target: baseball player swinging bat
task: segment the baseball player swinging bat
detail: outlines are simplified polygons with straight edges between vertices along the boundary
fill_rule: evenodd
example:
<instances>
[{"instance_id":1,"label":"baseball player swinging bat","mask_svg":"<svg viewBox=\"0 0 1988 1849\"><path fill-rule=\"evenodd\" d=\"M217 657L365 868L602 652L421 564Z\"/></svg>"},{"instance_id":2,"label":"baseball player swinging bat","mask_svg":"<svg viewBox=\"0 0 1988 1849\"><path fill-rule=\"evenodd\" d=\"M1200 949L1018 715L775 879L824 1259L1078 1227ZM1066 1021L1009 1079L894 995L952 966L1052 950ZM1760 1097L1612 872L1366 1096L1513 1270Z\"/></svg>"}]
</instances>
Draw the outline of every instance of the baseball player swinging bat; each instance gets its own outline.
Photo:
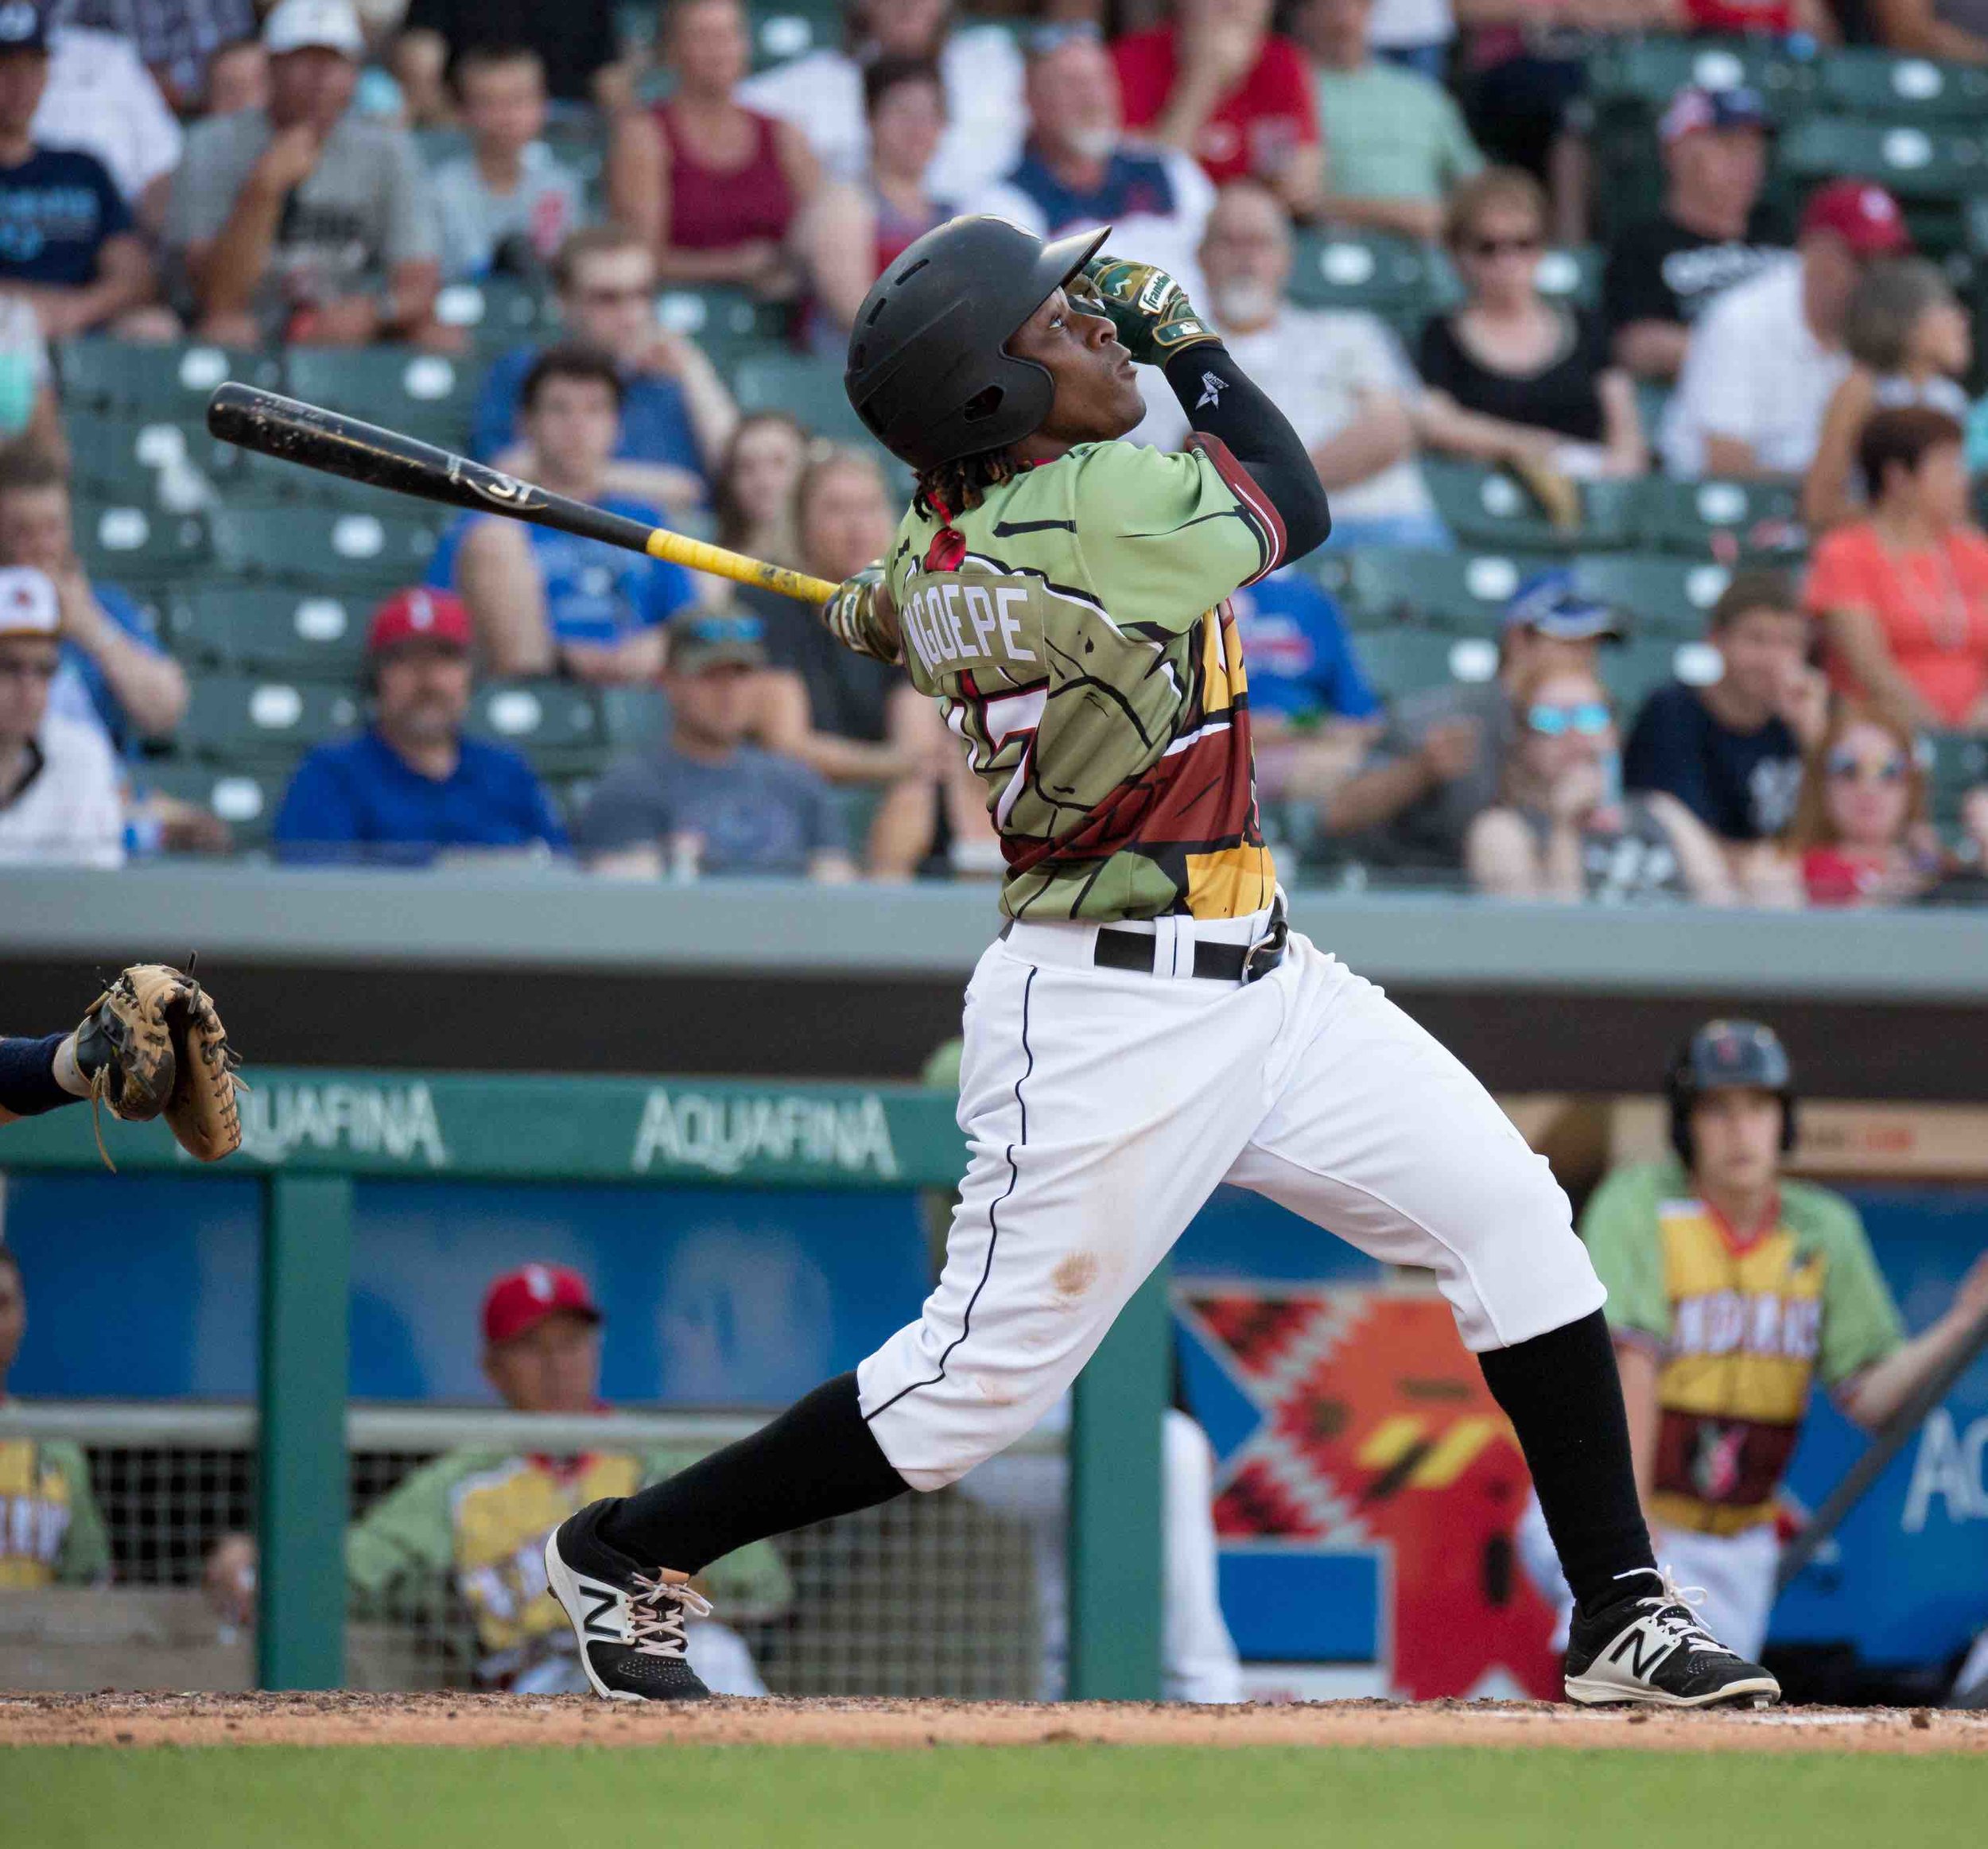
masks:
<instances>
[{"instance_id":1,"label":"baseball player swinging bat","mask_svg":"<svg viewBox=\"0 0 1988 1849\"><path fill-rule=\"evenodd\" d=\"M210 399L206 422L212 436L247 449L390 491L476 511L493 513L557 530L817 604L832 599L838 587L829 582L563 497L467 458L330 410L235 382L218 387Z\"/></svg>"}]
</instances>

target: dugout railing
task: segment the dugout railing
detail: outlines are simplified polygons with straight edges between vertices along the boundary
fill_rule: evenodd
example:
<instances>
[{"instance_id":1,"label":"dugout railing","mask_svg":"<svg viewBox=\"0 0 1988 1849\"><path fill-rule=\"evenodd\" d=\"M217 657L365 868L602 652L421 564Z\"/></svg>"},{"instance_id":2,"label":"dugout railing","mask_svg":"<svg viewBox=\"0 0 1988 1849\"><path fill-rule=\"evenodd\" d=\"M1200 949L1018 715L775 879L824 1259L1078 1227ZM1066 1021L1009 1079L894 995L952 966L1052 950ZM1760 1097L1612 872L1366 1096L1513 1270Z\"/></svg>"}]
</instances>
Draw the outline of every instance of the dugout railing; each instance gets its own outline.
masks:
<instances>
[{"instance_id":1,"label":"dugout railing","mask_svg":"<svg viewBox=\"0 0 1988 1849\"><path fill-rule=\"evenodd\" d=\"M255 1679L266 1689L330 1689L346 1681L344 1543L348 1515L348 1439L389 1415L347 1406L348 1331L355 1186L369 1179L596 1186L947 1191L956 1187L965 1158L950 1096L907 1087L754 1085L694 1080L357 1072L262 1068L250 1072L243 1152L208 1168L181 1154L161 1125L105 1125L107 1144L121 1174L262 1177L258 1404L223 1414L238 1442L253 1444L254 1524L258 1540ZM1164 1272L1136 1295L1077 1383L1067 1443L1068 1693L1076 1699L1156 1699L1161 1687L1160 1420L1171 1373ZM88 1113L79 1109L8 1126L0 1156L6 1172L101 1170ZM33 1405L0 1412L0 1431L37 1430ZM149 1410L155 1438L193 1411L167 1404ZM72 1436L100 1428L80 1407Z\"/></svg>"}]
</instances>

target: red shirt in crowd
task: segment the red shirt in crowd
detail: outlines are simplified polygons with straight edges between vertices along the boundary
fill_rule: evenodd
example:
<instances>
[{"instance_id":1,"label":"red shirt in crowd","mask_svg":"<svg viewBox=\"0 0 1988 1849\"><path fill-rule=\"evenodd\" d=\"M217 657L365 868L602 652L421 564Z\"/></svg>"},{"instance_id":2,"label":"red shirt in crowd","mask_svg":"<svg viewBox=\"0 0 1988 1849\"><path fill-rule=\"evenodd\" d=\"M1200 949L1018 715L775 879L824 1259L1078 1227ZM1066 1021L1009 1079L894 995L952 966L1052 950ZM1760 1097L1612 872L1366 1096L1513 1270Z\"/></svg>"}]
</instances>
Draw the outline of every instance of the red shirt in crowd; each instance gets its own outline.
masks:
<instances>
[{"instance_id":1,"label":"red shirt in crowd","mask_svg":"<svg viewBox=\"0 0 1988 1849\"><path fill-rule=\"evenodd\" d=\"M1814 552L1806 596L1807 608L1819 616L1835 610L1862 612L1873 619L1897 667L1948 728L1964 728L1988 689L1988 535L1970 526L1952 529L1938 546L1921 552L1893 553L1867 520L1839 527L1819 541ZM1861 692L1846 663L1831 659L1831 677L1839 690Z\"/></svg>"},{"instance_id":2,"label":"red shirt in crowd","mask_svg":"<svg viewBox=\"0 0 1988 1849\"><path fill-rule=\"evenodd\" d=\"M1299 147L1315 146L1320 139L1314 97L1303 54L1292 41L1275 34L1267 35L1256 64L1237 87L1222 98L1204 125L1192 152L1217 185L1245 177L1271 181L1280 173ZM1147 129L1161 116L1177 74L1177 29L1171 26L1124 36L1111 47L1120 87L1124 122L1128 130Z\"/></svg>"},{"instance_id":3,"label":"red shirt in crowd","mask_svg":"<svg viewBox=\"0 0 1988 1849\"><path fill-rule=\"evenodd\" d=\"M1801 872L1808 903L1819 907L1849 906L1897 900L1904 877L1901 856L1892 851L1876 851L1838 846L1819 846L1808 849L1802 857Z\"/></svg>"},{"instance_id":4,"label":"red shirt in crowd","mask_svg":"<svg viewBox=\"0 0 1988 1849\"><path fill-rule=\"evenodd\" d=\"M1785 37L1796 31L1792 0L1685 0L1686 29L1695 32L1727 35L1758 33Z\"/></svg>"}]
</instances>

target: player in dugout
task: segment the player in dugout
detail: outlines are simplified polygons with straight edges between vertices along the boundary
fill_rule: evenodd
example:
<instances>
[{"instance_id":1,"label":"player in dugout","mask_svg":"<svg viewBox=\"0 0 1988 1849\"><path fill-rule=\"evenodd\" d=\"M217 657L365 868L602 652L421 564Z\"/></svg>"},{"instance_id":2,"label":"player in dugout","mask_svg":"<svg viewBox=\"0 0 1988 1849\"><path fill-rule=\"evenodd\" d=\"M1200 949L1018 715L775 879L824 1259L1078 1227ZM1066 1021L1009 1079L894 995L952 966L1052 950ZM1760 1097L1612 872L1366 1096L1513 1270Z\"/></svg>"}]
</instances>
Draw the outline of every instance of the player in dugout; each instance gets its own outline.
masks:
<instances>
[{"instance_id":1,"label":"player in dugout","mask_svg":"<svg viewBox=\"0 0 1988 1849\"><path fill-rule=\"evenodd\" d=\"M582 1276L568 1267L533 1262L501 1274L488 1286L481 1311L483 1372L511 1411L573 1416L602 1412L601 1449L557 1457L485 1446L459 1447L413 1472L349 1529L345 1548L348 1607L355 1617L433 1620L452 1587L476 1628L476 1680L483 1688L536 1694L584 1692L586 1686L563 1613L546 1594L543 1548L549 1532L573 1511L604 1495L624 1495L695 1463L705 1448L691 1443L618 1450L599 1394L603 1315ZM763 1541L729 1556L705 1577L733 1617L759 1621L779 1617L792 1600L785 1563ZM767 1691L744 1640L725 1625L705 1621L688 1626L688 1659L710 1688L728 1695L764 1696ZM210 1553L206 1576L209 1599L233 1622L247 1623L253 1614L256 1552L250 1536L227 1536Z\"/></svg>"},{"instance_id":2,"label":"player in dugout","mask_svg":"<svg viewBox=\"0 0 1988 1849\"><path fill-rule=\"evenodd\" d=\"M1380 1260L1430 1267L1523 1449L1579 1606L1565 1665L1569 1699L1693 1707L1776 1699L1779 1684L1704 1630L1657 1568L1643 1520L1599 1283L1551 1171L1460 1062L1372 985L1293 930L1256 811L1246 667L1229 595L1321 544L1331 524L1319 476L1295 431L1163 270L1101 252L1108 229L1046 243L998 217L961 217L924 235L876 283L853 326L845 386L867 427L918 476L916 495L882 558L842 585L820 615L839 642L905 670L963 747L1001 841L1004 923L967 987L958 1121L971 1149L941 1278L919 1314L852 1371L824 1383L763 1429L660 1484L578 1510L547 1543L547 1579L573 1625L591 1686L608 1699L697 1699L706 1692L684 1657L684 1622L704 1605L690 1579L737 1546L957 1480L1033 1427L1067 1389L1126 1303L1219 1184L1256 1191ZM1139 364L1160 368L1191 429L1177 453L1119 441L1143 419Z\"/></svg>"},{"instance_id":3,"label":"player in dugout","mask_svg":"<svg viewBox=\"0 0 1988 1849\"><path fill-rule=\"evenodd\" d=\"M1908 1339L1855 1208L1839 1194L1783 1174L1797 1130L1795 1085L1787 1052L1772 1028L1750 1020L1710 1021L1679 1051L1666 1077L1672 1156L1617 1169L1590 1199L1581 1226L1590 1255L1605 1285L1640 1492L1660 1559L1675 1578L1703 1589L1703 1620L1745 1656L1758 1657L1774 1600L1780 1547L1777 1497L1819 1378L1849 1419L1870 1432L1885 1428L1965 1342L1988 1309L1988 1254L1971 1266L1945 1315ZM1519 1536L1528 1570L1549 1594L1565 1592L1536 1502Z\"/></svg>"}]
</instances>

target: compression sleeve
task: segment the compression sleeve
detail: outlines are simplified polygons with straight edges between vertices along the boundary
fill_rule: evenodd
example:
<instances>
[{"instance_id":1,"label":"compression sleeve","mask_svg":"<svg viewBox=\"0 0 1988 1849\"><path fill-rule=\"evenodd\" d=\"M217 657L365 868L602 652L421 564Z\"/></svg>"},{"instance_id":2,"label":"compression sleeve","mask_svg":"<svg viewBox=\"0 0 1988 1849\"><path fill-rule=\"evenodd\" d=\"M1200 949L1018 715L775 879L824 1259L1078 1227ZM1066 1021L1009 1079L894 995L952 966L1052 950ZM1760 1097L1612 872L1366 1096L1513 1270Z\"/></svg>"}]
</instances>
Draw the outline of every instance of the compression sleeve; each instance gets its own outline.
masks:
<instances>
[{"instance_id":1,"label":"compression sleeve","mask_svg":"<svg viewBox=\"0 0 1988 1849\"><path fill-rule=\"evenodd\" d=\"M1330 515L1325 490L1301 439L1268 395L1246 376L1223 344L1202 343L1177 353L1163 368L1169 383L1194 429L1217 437L1248 473L1281 519L1286 532L1286 557L1296 560L1321 544L1330 533Z\"/></svg>"}]
</instances>

